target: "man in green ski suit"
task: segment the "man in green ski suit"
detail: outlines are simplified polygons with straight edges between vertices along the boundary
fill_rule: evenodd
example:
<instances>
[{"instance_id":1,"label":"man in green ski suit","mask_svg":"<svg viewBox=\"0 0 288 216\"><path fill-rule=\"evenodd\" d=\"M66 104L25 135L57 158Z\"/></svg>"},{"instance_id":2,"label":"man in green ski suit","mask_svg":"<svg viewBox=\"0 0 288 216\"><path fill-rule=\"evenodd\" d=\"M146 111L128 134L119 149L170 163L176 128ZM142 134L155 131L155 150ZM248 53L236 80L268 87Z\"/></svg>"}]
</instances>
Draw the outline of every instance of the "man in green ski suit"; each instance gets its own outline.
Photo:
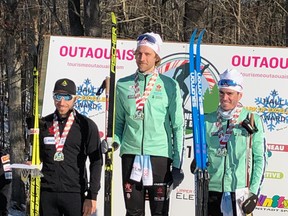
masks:
<instances>
[{"instance_id":1,"label":"man in green ski suit","mask_svg":"<svg viewBox=\"0 0 288 216\"><path fill-rule=\"evenodd\" d=\"M157 66L160 62L160 47L162 40L159 35L151 32L140 35L137 39L137 47L135 53L135 57L138 68L132 75L122 78L117 82L116 91L116 110L115 133L115 142L120 143L120 153L122 164L122 172L123 188L126 211L126 216L145 216L145 198L147 190L150 203L151 216L158 215L167 216L169 209L169 202L167 189L173 181L174 188L180 184L184 177L181 167L183 152L183 133L184 121L180 89L177 82L171 78L158 73Z\"/></svg>"},{"instance_id":2,"label":"man in green ski suit","mask_svg":"<svg viewBox=\"0 0 288 216\"><path fill-rule=\"evenodd\" d=\"M208 215L213 216L232 215L237 216L236 212L242 211L247 214L251 213L256 206L262 183L264 178L264 174L267 163L267 151L264 131L262 121L259 115L255 114L251 117L251 112L244 108L239 102L242 97L243 91L243 76L237 71L233 69L220 74L220 81L218 82L220 101L220 105L216 111L205 116L208 163L208 172L210 176L209 188ZM245 198L237 200L237 190L248 192ZM250 142L251 144L251 152L248 151ZM251 160L248 159L251 155Z\"/></svg>"}]
</instances>

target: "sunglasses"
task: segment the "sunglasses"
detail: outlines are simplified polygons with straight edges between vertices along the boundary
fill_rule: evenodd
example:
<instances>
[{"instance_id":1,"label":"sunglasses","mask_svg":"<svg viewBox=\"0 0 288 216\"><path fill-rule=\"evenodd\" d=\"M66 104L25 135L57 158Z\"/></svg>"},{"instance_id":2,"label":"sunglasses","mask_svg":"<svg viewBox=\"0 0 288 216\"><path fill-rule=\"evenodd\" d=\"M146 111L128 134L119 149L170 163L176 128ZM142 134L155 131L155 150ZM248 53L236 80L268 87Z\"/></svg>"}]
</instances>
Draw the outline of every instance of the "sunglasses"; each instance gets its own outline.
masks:
<instances>
[{"instance_id":1,"label":"sunglasses","mask_svg":"<svg viewBox=\"0 0 288 216\"><path fill-rule=\"evenodd\" d=\"M53 98L57 101L61 101L62 99L62 97L65 101L69 101L73 99L74 95L68 94L59 93L55 93L54 95L53 93Z\"/></svg>"},{"instance_id":2,"label":"sunglasses","mask_svg":"<svg viewBox=\"0 0 288 216\"><path fill-rule=\"evenodd\" d=\"M153 36L145 34L144 35L140 35L137 39L137 41L141 41L140 42L144 40L146 40L150 43L155 44L156 42L156 40Z\"/></svg>"},{"instance_id":3,"label":"sunglasses","mask_svg":"<svg viewBox=\"0 0 288 216\"><path fill-rule=\"evenodd\" d=\"M224 80L220 80L218 83L219 86L242 86L238 84L234 81L229 79L222 79Z\"/></svg>"}]
</instances>

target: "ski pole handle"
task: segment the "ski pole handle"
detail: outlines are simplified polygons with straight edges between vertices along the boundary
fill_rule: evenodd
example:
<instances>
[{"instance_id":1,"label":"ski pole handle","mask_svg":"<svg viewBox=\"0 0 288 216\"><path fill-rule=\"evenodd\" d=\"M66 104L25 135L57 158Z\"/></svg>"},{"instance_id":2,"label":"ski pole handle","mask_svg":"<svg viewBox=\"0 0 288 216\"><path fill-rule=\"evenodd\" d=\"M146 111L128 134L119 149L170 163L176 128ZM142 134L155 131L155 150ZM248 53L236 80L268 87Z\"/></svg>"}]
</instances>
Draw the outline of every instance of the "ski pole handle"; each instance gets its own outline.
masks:
<instances>
[{"instance_id":1,"label":"ski pole handle","mask_svg":"<svg viewBox=\"0 0 288 216\"><path fill-rule=\"evenodd\" d=\"M110 78L108 75L105 80L105 86L106 86L105 90L106 98L108 96L109 99L110 89Z\"/></svg>"}]
</instances>

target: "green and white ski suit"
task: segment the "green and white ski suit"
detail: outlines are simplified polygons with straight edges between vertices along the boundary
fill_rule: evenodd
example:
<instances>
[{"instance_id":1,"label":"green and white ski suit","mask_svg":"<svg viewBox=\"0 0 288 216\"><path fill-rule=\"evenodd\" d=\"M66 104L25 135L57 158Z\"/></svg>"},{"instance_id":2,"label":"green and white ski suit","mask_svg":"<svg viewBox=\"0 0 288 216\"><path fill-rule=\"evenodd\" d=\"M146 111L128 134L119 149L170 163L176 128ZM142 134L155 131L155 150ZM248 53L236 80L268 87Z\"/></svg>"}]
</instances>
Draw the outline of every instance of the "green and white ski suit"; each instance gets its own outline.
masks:
<instances>
[{"instance_id":1,"label":"green and white ski suit","mask_svg":"<svg viewBox=\"0 0 288 216\"><path fill-rule=\"evenodd\" d=\"M135 74L119 79L117 83L116 92L116 110L117 108L115 119L115 137L114 141L120 143L120 157L124 154L160 156L170 158L173 160L173 167L180 168L182 157L183 146L184 122L182 104L182 100L179 87L177 82L171 78L161 74L160 73L144 106L144 120L135 120L134 117L136 111L135 92ZM146 76L139 72L139 81L140 95L142 96L146 86L152 74Z\"/></svg>"},{"instance_id":2,"label":"green and white ski suit","mask_svg":"<svg viewBox=\"0 0 288 216\"><path fill-rule=\"evenodd\" d=\"M249 134L245 128L240 123L247 117L248 111L247 109L243 108L239 116L234 129L227 144L227 156L217 156L216 153L220 146L218 135L218 127L216 126L217 118L217 112L210 113L205 116L206 130L208 162L209 162L208 171L210 175L209 191L224 192L235 192L235 189L246 187L246 159L247 161L246 155L247 147L249 140ZM267 152L264 131L262 121L259 115L255 114L254 115L255 126L257 127L258 131L252 135L252 162L250 178L250 192L259 195L261 186L264 178L264 174L267 163ZM227 120L222 120L223 129L225 134L227 127Z\"/></svg>"}]
</instances>

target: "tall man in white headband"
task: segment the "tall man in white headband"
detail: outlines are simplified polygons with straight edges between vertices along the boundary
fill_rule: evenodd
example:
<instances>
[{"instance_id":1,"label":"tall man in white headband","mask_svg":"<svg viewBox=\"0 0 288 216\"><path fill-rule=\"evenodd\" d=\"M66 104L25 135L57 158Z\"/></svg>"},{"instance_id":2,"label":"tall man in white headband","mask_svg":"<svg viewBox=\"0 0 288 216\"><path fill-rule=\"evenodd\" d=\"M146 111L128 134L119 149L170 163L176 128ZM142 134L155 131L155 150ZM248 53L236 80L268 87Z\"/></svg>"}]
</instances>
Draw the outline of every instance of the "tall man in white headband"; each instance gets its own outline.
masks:
<instances>
[{"instance_id":1,"label":"tall man in white headband","mask_svg":"<svg viewBox=\"0 0 288 216\"><path fill-rule=\"evenodd\" d=\"M234 69L226 71L220 75L220 80L218 83L220 102L218 110L205 116L208 157L208 171L210 175L208 211L208 216L237 216L237 211L248 214L252 212L256 206L265 171L267 155L264 131L262 121L259 115L253 114L243 107L239 102L243 94L243 76L237 71ZM238 199L238 191L247 192L246 197ZM251 144L252 151L248 152L249 144ZM249 154L251 157L250 164L246 163L249 159Z\"/></svg>"},{"instance_id":2,"label":"tall man in white headband","mask_svg":"<svg viewBox=\"0 0 288 216\"><path fill-rule=\"evenodd\" d=\"M115 134L115 142L120 143L120 155L122 159L122 172L123 188L126 210L126 216L145 216L145 196L147 190L150 203L151 216L158 215L167 216L169 209L169 200L167 188L173 183L174 188L180 184L184 177L181 167L182 163L183 141L183 130L184 122L180 89L176 81L168 77L158 73L156 68L160 63L160 47L162 43L162 39L158 34L152 33L147 33L140 35L137 39L137 46L135 54L136 63L139 68L131 75L121 79L117 82L116 93L116 111Z\"/></svg>"}]
</instances>

